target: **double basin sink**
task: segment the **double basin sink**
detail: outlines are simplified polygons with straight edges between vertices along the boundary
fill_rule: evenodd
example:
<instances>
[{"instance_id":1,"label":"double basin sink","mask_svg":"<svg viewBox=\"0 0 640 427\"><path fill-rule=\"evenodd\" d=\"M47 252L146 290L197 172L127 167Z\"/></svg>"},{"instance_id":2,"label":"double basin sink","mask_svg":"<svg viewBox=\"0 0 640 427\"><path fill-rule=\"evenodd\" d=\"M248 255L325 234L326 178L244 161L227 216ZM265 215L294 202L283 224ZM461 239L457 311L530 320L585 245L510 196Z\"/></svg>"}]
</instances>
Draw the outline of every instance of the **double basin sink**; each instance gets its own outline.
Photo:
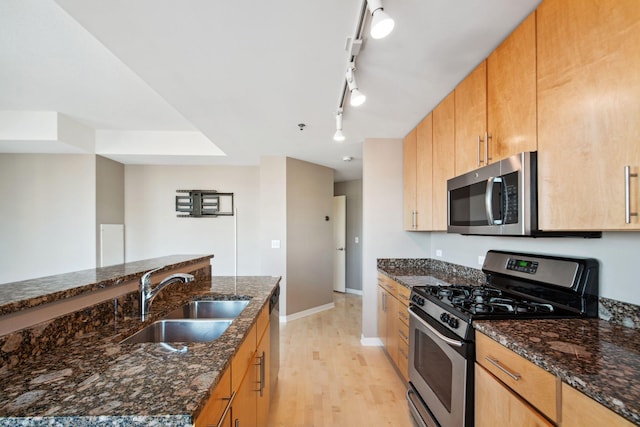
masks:
<instances>
[{"instance_id":1,"label":"double basin sink","mask_svg":"<svg viewBox=\"0 0 640 427\"><path fill-rule=\"evenodd\" d=\"M233 321L244 309L248 304L249 300L197 300L188 303L176 309L160 320L153 323L122 341L123 344L132 343L158 342L162 343L171 342L207 342L212 341L220 337Z\"/></svg>"}]
</instances>

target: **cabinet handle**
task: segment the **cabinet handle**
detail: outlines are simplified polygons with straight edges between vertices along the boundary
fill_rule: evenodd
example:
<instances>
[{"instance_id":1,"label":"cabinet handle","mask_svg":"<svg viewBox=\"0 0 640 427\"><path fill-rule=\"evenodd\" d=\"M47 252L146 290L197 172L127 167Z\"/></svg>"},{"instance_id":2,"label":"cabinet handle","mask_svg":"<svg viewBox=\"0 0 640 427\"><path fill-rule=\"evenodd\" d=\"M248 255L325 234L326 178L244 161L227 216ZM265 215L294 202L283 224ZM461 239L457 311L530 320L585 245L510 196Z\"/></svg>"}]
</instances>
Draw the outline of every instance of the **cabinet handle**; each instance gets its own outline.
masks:
<instances>
[{"instance_id":1,"label":"cabinet handle","mask_svg":"<svg viewBox=\"0 0 640 427\"><path fill-rule=\"evenodd\" d=\"M215 426L216 427L222 427L223 425L224 420L232 406L236 393L234 390L229 398L222 398L222 400L228 400L228 402L222 415L219 421ZM214 425L209 425L212 426Z\"/></svg>"},{"instance_id":2,"label":"cabinet handle","mask_svg":"<svg viewBox=\"0 0 640 427\"><path fill-rule=\"evenodd\" d=\"M485 135L485 165L489 165L488 164L491 159L489 156L489 139L492 139L492 136L486 132Z\"/></svg>"},{"instance_id":3,"label":"cabinet handle","mask_svg":"<svg viewBox=\"0 0 640 427\"><path fill-rule=\"evenodd\" d=\"M495 366L514 380L518 382L521 377L521 375L516 373L513 373L505 367L496 359L490 358L489 356L485 356L485 359Z\"/></svg>"},{"instance_id":4,"label":"cabinet handle","mask_svg":"<svg viewBox=\"0 0 640 427\"><path fill-rule=\"evenodd\" d=\"M625 181L625 223L630 225L631 221L631 216L638 216L638 212L631 212L631 208L630 204L631 200L631 194L630 185L631 177L638 177L638 173L631 173L630 166L628 165L624 167Z\"/></svg>"},{"instance_id":5,"label":"cabinet handle","mask_svg":"<svg viewBox=\"0 0 640 427\"><path fill-rule=\"evenodd\" d=\"M408 341L408 337L400 330L398 331L400 335L403 339L404 339Z\"/></svg>"},{"instance_id":6,"label":"cabinet handle","mask_svg":"<svg viewBox=\"0 0 640 427\"><path fill-rule=\"evenodd\" d=\"M259 367L260 365L260 379L259 377L260 386L258 390L255 390L260 392L260 397L264 396L263 395L264 388L265 382L265 369L266 361L265 352L263 351L261 356L257 356L260 360Z\"/></svg>"},{"instance_id":7,"label":"cabinet handle","mask_svg":"<svg viewBox=\"0 0 640 427\"><path fill-rule=\"evenodd\" d=\"M481 157L481 142L484 142L479 134L477 137L477 165L479 168L482 162Z\"/></svg>"},{"instance_id":8,"label":"cabinet handle","mask_svg":"<svg viewBox=\"0 0 640 427\"><path fill-rule=\"evenodd\" d=\"M240 427L240 420L238 419L236 419L234 423L234 427Z\"/></svg>"},{"instance_id":9,"label":"cabinet handle","mask_svg":"<svg viewBox=\"0 0 640 427\"><path fill-rule=\"evenodd\" d=\"M417 227L417 212L418 211L414 210L412 212L412 229L416 229Z\"/></svg>"},{"instance_id":10,"label":"cabinet handle","mask_svg":"<svg viewBox=\"0 0 640 427\"><path fill-rule=\"evenodd\" d=\"M386 292L382 294L382 308L383 312L386 312Z\"/></svg>"}]
</instances>

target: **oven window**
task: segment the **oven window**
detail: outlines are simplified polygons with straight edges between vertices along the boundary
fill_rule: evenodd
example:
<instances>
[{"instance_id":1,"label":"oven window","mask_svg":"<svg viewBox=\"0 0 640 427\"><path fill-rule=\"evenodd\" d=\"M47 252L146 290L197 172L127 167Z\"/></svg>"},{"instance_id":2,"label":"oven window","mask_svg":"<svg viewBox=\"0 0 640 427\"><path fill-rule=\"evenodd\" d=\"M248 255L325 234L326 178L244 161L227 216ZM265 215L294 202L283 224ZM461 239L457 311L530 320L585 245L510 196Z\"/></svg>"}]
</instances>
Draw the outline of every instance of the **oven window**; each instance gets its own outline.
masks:
<instances>
[{"instance_id":1,"label":"oven window","mask_svg":"<svg viewBox=\"0 0 640 427\"><path fill-rule=\"evenodd\" d=\"M414 367L419 374L450 414L451 410L452 384L453 382L452 377L453 373L451 359L440 348L435 342L420 330L415 329L415 342Z\"/></svg>"}]
</instances>

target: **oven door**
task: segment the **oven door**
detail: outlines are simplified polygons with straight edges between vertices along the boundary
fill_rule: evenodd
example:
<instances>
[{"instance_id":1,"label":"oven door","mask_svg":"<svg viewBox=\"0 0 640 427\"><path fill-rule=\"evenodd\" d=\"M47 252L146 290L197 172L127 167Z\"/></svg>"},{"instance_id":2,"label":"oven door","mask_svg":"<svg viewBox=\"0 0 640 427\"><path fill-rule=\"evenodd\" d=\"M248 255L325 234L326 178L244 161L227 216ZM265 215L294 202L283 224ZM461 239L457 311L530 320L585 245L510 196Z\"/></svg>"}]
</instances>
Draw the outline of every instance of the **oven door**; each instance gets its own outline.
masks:
<instances>
[{"instance_id":1,"label":"oven door","mask_svg":"<svg viewBox=\"0 0 640 427\"><path fill-rule=\"evenodd\" d=\"M471 426L473 422L473 358L472 343L465 342L441 326L427 315L411 307L410 312L409 366L409 381L421 399L409 399L409 403L415 418L417 413L421 420L417 420L419 424L440 427L452 427ZM427 408L415 408L422 400Z\"/></svg>"}]
</instances>

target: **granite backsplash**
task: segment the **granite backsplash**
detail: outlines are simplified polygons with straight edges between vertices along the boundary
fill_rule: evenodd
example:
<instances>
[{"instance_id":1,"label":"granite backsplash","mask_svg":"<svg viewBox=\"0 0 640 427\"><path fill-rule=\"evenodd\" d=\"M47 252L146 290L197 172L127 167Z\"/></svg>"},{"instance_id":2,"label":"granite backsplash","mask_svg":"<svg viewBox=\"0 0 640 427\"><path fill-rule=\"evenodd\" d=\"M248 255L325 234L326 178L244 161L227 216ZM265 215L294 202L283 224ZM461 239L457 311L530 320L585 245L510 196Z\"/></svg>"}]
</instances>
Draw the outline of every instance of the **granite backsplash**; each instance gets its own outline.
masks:
<instances>
[{"instance_id":1,"label":"granite backsplash","mask_svg":"<svg viewBox=\"0 0 640 427\"><path fill-rule=\"evenodd\" d=\"M0 369L5 366L10 367L16 366L21 362L49 352L55 348L63 347L79 337L88 335L105 326L112 324L116 329L119 321L124 319L139 316L139 292L135 291L92 306L0 337ZM184 292L187 287L192 287L211 279L211 267L204 267L191 272L197 280L193 283L171 285L175 291ZM160 293L154 300L161 301L171 293Z\"/></svg>"},{"instance_id":2,"label":"granite backsplash","mask_svg":"<svg viewBox=\"0 0 640 427\"><path fill-rule=\"evenodd\" d=\"M377 268L392 276L432 276L449 283L463 283L478 285L484 284L486 279L482 270L428 258L378 258L377 263ZM636 329L640 329L640 306L633 304L601 297L599 297L599 318L613 324Z\"/></svg>"}]
</instances>

